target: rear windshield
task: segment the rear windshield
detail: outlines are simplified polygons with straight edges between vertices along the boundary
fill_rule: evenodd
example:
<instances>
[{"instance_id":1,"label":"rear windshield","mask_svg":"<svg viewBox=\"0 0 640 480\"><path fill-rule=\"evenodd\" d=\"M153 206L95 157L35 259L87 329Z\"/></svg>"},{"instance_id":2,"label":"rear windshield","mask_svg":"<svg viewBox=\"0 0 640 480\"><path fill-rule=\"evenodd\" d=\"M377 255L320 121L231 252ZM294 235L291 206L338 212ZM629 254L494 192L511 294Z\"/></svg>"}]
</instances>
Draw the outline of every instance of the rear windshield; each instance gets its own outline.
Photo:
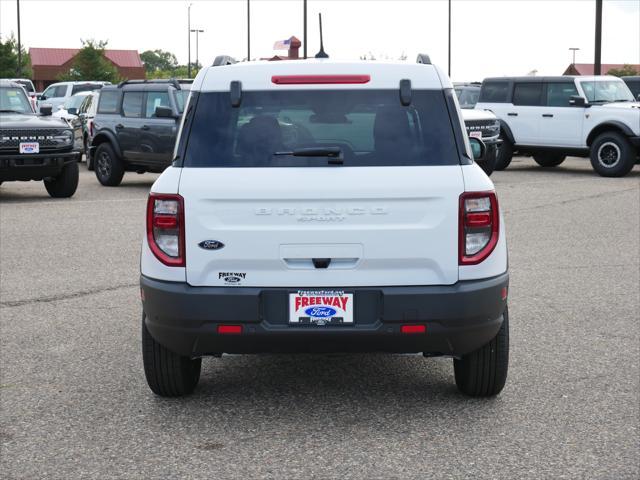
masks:
<instances>
[{"instance_id":1,"label":"rear windshield","mask_svg":"<svg viewBox=\"0 0 640 480\"><path fill-rule=\"evenodd\" d=\"M413 90L410 106L401 106L398 90L332 90L284 91L270 91L243 92L240 107L232 108L229 92L211 92L199 94L186 148L184 167L314 167L328 165L327 158L321 157L295 156L289 153L307 148L339 147L345 166L384 166L447 165L458 164L459 160L452 126L442 90Z\"/></svg>"}]
</instances>

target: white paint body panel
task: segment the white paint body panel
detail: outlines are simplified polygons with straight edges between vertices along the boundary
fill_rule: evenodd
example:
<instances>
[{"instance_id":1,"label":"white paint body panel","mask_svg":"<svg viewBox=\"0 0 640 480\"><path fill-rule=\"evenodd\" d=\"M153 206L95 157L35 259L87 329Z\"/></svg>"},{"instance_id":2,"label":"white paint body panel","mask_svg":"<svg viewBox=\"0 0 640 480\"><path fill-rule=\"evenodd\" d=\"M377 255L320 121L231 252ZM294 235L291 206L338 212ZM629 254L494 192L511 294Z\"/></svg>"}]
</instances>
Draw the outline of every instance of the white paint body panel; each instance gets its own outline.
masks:
<instances>
[{"instance_id":1,"label":"white paint body panel","mask_svg":"<svg viewBox=\"0 0 640 480\"><path fill-rule=\"evenodd\" d=\"M185 168L182 173L179 193L185 198L187 281L192 286L226 286L220 272L245 272L247 277L237 286L293 286L298 287L333 286L449 285L458 282L457 238L458 200L463 188L460 165L419 167L255 168ZM197 245L204 240L218 240L226 245L220 250L204 250ZM312 258L333 258L327 270L313 267Z\"/></svg>"}]
</instances>

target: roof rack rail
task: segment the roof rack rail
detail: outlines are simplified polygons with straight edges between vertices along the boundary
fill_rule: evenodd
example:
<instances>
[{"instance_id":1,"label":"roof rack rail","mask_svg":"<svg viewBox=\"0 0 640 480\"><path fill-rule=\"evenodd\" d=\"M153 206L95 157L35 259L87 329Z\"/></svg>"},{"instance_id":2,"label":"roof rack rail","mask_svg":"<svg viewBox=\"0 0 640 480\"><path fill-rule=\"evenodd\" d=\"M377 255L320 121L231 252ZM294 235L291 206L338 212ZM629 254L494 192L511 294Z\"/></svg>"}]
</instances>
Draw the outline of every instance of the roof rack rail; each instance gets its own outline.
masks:
<instances>
[{"instance_id":1,"label":"roof rack rail","mask_svg":"<svg viewBox=\"0 0 640 480\"><path fill-rule=\"evenodd\" d=\"M417 55L417 63L422 64L426 64L430 65L431 63L431 61L429 55L421 53Z\"/></svg>"},{"instance_id":2,"label":"roof rack rail","mask_svg":"<svg viewBox=\"0 0 640 480\"><path fill-rule=\"evenodd\" d=\"M123 81L118 84L118 88L121 88L125 85L139 84L160 83L167 83L173 85L177 89L181 89L180 85L181 81L174 78L170 79L154 79L132 80L127 80ZM186 83L185 81L181 83Z\"/></svg>"},{"instance_id":3,"label":"roof rack rail","mask_svg":"<svg viewBox=\"0 0 640 480\"><path fill-rule=\"evenodd\" d=\"M229 65L237 63L237 59L236 61L233 57L226 55L222 55L215 57L214 61L212 65L213 66L220 66Z\"/></svg>"}]
</instances>

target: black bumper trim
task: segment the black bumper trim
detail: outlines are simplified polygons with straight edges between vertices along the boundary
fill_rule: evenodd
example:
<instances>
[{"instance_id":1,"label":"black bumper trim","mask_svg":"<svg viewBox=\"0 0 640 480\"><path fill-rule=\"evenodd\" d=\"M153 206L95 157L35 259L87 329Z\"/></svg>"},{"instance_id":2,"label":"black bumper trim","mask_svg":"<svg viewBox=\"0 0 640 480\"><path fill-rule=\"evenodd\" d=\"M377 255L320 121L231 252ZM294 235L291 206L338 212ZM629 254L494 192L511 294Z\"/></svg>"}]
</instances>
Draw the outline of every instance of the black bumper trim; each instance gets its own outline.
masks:
<instances>
[{"instance_id":1,"label":"black bumper trim","mask_svg":"<svg viewBox=\"0 0 640 480\"><path fill-rule=\"evenodd\" d=\"M506 299L502 299L503 289L508 287L508 273L488 279L459 282L450 286L378 287L318 287L318 289L343 289L354 294L354 326L289 326L288 321L288 294L296 292L298 288L210 287L192 287L185 283L166 282L140 276L146 326L153 337L167 348L182 355L195 357L209 354L236 353L362 351L378 351L460 356L485 344L494 337L501 325ZM216 328L220 324L243 324L243 333L239 335L219 335ZM401 324L426 324L427 333L410 335L400 333Z\"/></svg>"}]
</instances>

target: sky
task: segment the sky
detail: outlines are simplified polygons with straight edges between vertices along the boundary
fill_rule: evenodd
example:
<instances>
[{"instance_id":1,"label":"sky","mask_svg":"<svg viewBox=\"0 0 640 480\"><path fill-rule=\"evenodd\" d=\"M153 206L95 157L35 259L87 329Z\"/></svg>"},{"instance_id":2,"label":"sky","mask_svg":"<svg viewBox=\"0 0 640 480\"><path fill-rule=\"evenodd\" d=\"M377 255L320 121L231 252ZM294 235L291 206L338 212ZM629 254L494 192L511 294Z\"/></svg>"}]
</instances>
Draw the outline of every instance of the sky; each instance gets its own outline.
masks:
<instances>
[{"instance_id":1,"label":"sky","mask_svg":"<svg viewBox=\"0 0 640 480\"><path fill-rule=\"evenodd\" d=\"M191 4L191 28L205 30L199 37L198 55L201 64L210 64L217 55L228 54L239 59L246 57L247 45L246 0L69 0L21 0L21 37L25 47L80 48L82 39L108 40L108 48L144 50L161 49L173 52L184 65L187 61L188 4ZM452 0L452 47L451 76L454 81L475 81L489 76L524 75L536 70L538 75L561 75L571 62L570 46L581 48L576 54L576 63L593 63L594 51L595 0ZM371 53L378 58L398 59L403 54L413 63L418 53L428 53L433 62L447 70L447 32L448 0L308 0L308 55L313 55L319 50L318 12L322 13L325 51L334 59L349 60ZM251 58L269 57L281 52L273 51L274 42L294 35L303 40L302 0L251 0ZM640 63L640 0L604 0L603 20L602 63ZM0 36L4 39L17 29L16 0L0 0ZM192 36L192 62L196 56L195 36Z\"/></svg>"}]
</instances>

